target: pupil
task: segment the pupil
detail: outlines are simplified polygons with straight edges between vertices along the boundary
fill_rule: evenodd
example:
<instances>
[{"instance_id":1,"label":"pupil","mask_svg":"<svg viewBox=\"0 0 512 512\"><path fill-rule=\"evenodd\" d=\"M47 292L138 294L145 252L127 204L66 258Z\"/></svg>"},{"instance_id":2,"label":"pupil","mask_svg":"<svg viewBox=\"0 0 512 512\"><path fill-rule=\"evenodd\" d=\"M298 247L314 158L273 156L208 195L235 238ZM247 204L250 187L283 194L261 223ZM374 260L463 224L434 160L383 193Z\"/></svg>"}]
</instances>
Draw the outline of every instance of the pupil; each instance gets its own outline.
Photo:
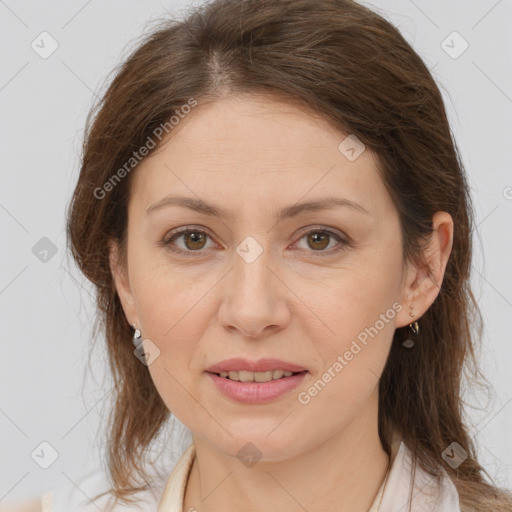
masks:
<instances>
[{"instance_id":1,"label":"pupil","mask_svg":"<svg viewBox=\"0 0 512 512\"><path fill-rule=\"evenodd\" d=\"M193 248L196 248L194 249L201 248L196 246L193 244L201 243L201 238L204 238L203 234L195 232L191 233L190 232L187 236L187 240L191 240L193 245L192 249Z\"/></svg>"},{"instance_id":2,"label":"pupil","mask_svg":"<svg viewBox=\"0 0 512 512\"><path fill-rule=\"evenodd\" d=\"M317 237L318 238L323 238L324 243L328 238L328 236L322 233L315 233L311 235L310 235L313 240L313 244L318 243ZM323 243L321 247L316 247L317 249L321 249L325 248L328 244ZM321 240L320 243L322 243Z\"/></svg>"}]
</instances>

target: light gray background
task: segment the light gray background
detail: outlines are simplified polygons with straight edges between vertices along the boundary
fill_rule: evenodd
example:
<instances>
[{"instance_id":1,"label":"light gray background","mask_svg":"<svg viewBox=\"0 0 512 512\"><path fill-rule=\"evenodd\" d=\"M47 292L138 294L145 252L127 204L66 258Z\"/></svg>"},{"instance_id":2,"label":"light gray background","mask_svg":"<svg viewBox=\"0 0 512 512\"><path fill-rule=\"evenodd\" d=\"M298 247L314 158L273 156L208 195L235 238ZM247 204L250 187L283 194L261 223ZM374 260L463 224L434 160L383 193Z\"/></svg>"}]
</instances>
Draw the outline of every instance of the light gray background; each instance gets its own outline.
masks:
<instances>
[{"instance_id":1,"label":"light gray background","mask_svg":"<svg viewBox=\"0 0 512 512\"><path fill-rule=\"evenodd\" d=\"M1 64L0 68L1 150L0 221L1 230L0 305L2 342L0 402L0 503L38 495L59 484L74 487L85 472L100 465L100 444L96 433L107 398L101 381L106 371L100 350L92 358L94 380L84 375L91 338L92 298L90 286L77 272L66 255L63 214L77 177L78 157L86 113L104 80L128 49L130 43L148 29L148 21L192 4L184 1L44 1L0 0ZM512 206L511 140L512 86L511 46L512 0L450 1L375 0L365 3L395 23L430 67L443 92L452 127L467 170L476 207L478 231L475 241L474 285L486 325L481 355L482 369L496 389L491 401L477 400L484 410L469 411L483 463L498 484L512 487L512 448L510 438L512 423L512 340L510 319L512 315L511 232ZM45 471L30 456L43 440L49 442L59 454L57 460ZM51 56L44 60L30 46L42 31L48 31L60 46ZM46 236L58 251L44 263L32 250ZM456 59L444 51L457 52L463 43L452 32L457 31L470 46Z\"/></svg>"}]
</instances>

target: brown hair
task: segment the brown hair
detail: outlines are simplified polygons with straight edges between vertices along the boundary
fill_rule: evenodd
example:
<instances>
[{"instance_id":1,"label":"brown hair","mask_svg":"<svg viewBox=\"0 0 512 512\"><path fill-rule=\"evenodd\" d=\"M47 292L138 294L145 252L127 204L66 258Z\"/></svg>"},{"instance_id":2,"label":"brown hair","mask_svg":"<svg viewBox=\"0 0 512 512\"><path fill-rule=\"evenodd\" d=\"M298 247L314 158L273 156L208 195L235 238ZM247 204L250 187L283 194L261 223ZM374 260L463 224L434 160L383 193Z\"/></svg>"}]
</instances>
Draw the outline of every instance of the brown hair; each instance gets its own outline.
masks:
<instances>
[{"instance_id":1,"label":"brown hair","mask_svg":"<svg viewBox=\"0 0 512 512\"><path fill-rule=\"evenodd\" d=\"M400 214L404 257L409 261L422 262L421 247L431 233L431 218L436 211L448 211L455 224L453 246L438 297L420 320L419 341L411 351L401 347L407 328L396 329L389 358L380 381L379 432L383 446L389 453L392 428L397 428L423 468L438 473L444 467L459 491L461 507L481 511L511 511L511 495L488 482L463 418L461 385L468 369L475 384L480 376L476 367L475 334L480 339L482 331L481 314L470 287L473 215L467 183L457 147L452 137L440 91L425 64L393 25L372 11L350 0L214 0L192 11L184 20L165 20L164 25L147 35L122 65L100 101L88 116L79 180L69 206L67 232L71 252L83 274L96 286L100 325L105 332L115 398L108 426L108 463L113 496L127 502L137 487L136 474L148 483L141 459L153 440L157 438L170 415L147 370L133 354L132 331L123 312L109 266L109 240L119 241L122 261L126 262L127 210L132 174L125 164L172 115L194 97L201 104L230 94L257 93L289 98L324 117L345 134L354 134L378 156L380 174ZM454 440L466 450L469 457L455 470L443 462L441 454ZM99 190L117 174L118 180L99 198Z\"/></svg>"}]
</instances>

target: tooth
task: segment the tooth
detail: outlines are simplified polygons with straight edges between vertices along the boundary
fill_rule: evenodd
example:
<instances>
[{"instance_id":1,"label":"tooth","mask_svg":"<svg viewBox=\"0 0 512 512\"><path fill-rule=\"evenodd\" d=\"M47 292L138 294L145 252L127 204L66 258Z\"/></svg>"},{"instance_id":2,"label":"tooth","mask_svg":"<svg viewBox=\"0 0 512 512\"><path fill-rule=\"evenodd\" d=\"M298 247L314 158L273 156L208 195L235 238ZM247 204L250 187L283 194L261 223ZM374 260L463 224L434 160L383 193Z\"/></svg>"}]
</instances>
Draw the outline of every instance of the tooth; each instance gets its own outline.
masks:
<instances>
[{"instance_id":1,"label":"tooth","mask_svg":"<svg viewBox=\"0 0 512 512\"><path fill-rule=\"evenodd\" d=\"M254 375L254 380L257 382L267 382L272 380L273 376L273 372L272 371L269 371L265 372L255 372Z\"/></svg>"},{"instance_id":2,"label":"tooth","mask_svg":"<svg viewBox=\"0 0 512 512\"><path fill-rule=\"evenodd\" d=\"M239 371L239 380L242 382L253 382L254 380L254 376L255 376L254 372L248 371Z\"/></svg>"},{"instance_id":3,"label":"tooth","mask_svg":"<svg viewBox=\"0 0 512 512\"><path fill-rule=\"evenodd\" d=\"M283 377L288 377L294 374L290 371L278 370L273 370L262 372L254 372L246 370L241 370L239 371L224 371L220 372L220 376L225 378L227 377L231 380L243 382L268 382L272 380L277 380Z\"/></svg>"}]
</instances>

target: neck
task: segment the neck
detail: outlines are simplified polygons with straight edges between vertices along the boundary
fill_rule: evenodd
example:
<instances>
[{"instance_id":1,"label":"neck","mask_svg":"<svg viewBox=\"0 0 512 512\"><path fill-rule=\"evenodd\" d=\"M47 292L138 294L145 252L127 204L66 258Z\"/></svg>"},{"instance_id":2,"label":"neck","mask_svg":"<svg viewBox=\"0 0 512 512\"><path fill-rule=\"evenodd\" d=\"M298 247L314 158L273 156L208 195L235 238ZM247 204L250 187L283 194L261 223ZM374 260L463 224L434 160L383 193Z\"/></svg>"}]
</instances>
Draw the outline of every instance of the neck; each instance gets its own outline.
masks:
<instances>
[{"instance_id":1,"label":"neck","mask_svg":"<svg viewBox=\"0 0 512 512\"><path fill-rule=\"evenodd\" d=\"M207 442L193 435L196 455L186 488L183 510L197 510L203 512L233 509L246 512L257 512L271 507L274 512L304 511L313 512L331 510L342 512L368 512L386 475L389 459L380 442L377 426L378 394L374 395L364 412L342 430L311 449L291 459L267 462L262 459L249 468L245 466L237 459L226 455Z\"/></svg>"}]
</instances>

